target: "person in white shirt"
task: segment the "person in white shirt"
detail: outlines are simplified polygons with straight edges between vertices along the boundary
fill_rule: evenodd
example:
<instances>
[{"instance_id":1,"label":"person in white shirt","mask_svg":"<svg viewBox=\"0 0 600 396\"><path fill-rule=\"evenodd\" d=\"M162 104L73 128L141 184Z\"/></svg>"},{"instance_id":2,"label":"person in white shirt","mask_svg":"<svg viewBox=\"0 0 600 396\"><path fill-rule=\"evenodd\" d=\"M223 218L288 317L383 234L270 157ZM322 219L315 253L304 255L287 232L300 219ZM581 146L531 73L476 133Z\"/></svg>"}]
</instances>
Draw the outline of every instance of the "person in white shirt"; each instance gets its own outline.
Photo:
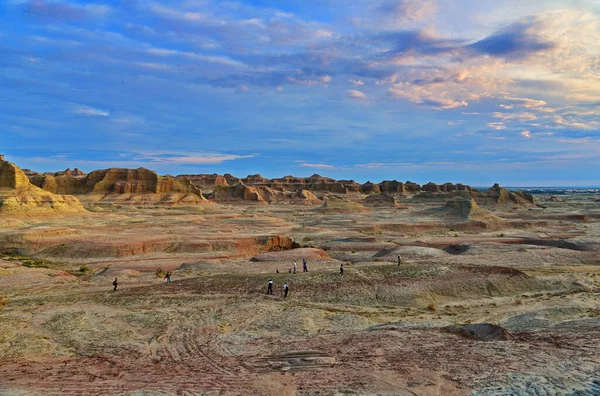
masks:
<instances>
[{"instance_id":1,"label":"person in white shirt","mask_svg":"<svg viewBox=\"0 0 600 396\"><path fill-rule=\"evenodd\" d=\"M287 282L284 282L283 288L284 294L284 298L286 298L288 294L289 290L289 285L288 287Z\"/></svg>"},{"instance_id":2,"label":"person in white shirt","mask_svg":"<svg viewBox=\"0 0 600 396\"><path fill-rule=\"evenodd\" d=\"M273 292L273 281L270 279L269 278L267 289L267 294L271 294L272 296Z\"/></svg>"},{"instance_id":3,"label":"person in white shirt","mask_svg":"<svg viewBox=\"0 0 600 396\"><path fill-rule=\"evenodd\" d=\"M297 265L296 261L294 261L293 266L293 273L296 274L297 269Z\"/></svg>"}]
</instances>

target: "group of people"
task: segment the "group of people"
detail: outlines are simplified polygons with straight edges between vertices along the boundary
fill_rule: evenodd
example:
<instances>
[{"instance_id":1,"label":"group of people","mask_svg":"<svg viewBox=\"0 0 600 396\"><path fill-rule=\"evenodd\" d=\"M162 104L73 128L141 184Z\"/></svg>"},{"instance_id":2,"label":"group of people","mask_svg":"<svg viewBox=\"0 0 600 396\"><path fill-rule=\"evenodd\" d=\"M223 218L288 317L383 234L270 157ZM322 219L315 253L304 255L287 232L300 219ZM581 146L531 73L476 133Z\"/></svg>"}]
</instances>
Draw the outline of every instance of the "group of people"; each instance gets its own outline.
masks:
<instances>
[{"instance_id":1,"label":"group of people","mask_svg":"<svg viewBox=\"0 0 600 396\"><path fill-rule=\"evenodd\" d=\"M273 294L273 280L269 279L267 287L267 294ZM289 286L286 281L283 285L284 298L288 296L289 290ZM171 274L169 270L164 277L167 285L171 284ZM297 264L294 260L292 268L289 269L289 273L297 273ZM303 272L308 272L308 268L306 258L303 258ZM118 284L118 280L116 277L113 283L113 290L117 291ZM342 263L339 270L342 277L344 274L344 264ZM401 265L401 258L398 254L397 261L398 259L398 266ZM276 270L276 273L279 273L279 270Z\"/></svg>"},{"instance_id":2,"label":"group of people","mask_svg":"<svg viewBox=\"0 0 600 396\"><path fill-rule=\"evenodd\" d=\"M267 286L267 294L273 295L273 283L272 279L269 279ZM285 299L288 295L289 291L289 286L286 281L285 283L284 281L283 288L284 297Z\"/></svg>"},{"instance_id":3,"label":"group of people","mask_svg":"<svg viewBox=\"0 0 600 396\"><path fill-rule=\"evenodd\" d=\"M289 267L288 273L291 273L296 274L297 270L297 262L295 261L294 260L293 265L290 269ZM306 258L303 258L303 272L308 272L308 268ZM278 269L276 272L279 273Z\"/></svg>"}]
</instances>

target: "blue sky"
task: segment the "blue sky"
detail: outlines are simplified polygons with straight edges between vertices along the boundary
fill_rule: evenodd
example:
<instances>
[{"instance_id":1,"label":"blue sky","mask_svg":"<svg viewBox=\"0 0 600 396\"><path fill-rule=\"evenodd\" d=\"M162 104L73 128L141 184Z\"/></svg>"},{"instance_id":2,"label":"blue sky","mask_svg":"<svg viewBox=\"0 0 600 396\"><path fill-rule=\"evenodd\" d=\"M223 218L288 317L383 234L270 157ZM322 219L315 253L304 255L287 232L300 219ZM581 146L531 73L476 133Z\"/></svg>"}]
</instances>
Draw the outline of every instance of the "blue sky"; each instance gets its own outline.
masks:
<instances>
[{"instance_id":1,"label":"blue sky","mask_svg":"<svg viewBox=\"0 0 600 396\"><path fill-rule=\"evenodd\" d=\"M110 167L146 167L164 174L205 173L231 173L238 176L259 173L267 177L320 175L361 181L401 180L469 183L482 186L496 182L506 185L600 185L600 12L600 2L593 0L387 0L219 1L215 0L149 1L4 0L0 5L0 152L20 166L46 172L75 166L87 171Z\"/></svg>"}]
</instances>

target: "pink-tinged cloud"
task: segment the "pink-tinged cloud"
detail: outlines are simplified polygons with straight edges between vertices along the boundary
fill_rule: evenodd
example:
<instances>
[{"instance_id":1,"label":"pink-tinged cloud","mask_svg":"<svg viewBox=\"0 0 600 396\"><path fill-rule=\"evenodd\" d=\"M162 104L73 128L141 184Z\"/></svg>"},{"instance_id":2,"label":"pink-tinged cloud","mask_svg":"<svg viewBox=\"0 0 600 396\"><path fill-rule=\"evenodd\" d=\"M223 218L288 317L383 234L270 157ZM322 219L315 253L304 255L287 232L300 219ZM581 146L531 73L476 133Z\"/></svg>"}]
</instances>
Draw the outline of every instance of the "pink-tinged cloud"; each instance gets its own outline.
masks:
<instances>
[{"instance_id":1,"label":"pink-tinged cloud","mask_svg":"<svg viewBox=\"0 0 600 396\"><path fill-rule=\"evenodd\" d=\"M367 99L367 98L366 94L361 91L357 90L348 90L347 93L348 98L358 100L363 100Z\"/></svg>"}]
</instances>

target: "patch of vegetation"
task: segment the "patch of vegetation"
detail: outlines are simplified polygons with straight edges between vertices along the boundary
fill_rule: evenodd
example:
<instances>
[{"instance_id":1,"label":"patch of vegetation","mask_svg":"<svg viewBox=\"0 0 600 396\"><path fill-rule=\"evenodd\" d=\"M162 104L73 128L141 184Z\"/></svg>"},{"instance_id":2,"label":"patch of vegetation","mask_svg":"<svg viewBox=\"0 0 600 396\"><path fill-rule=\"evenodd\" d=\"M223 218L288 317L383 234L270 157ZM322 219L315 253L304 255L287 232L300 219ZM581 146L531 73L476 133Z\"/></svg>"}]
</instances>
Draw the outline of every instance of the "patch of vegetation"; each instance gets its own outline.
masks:
<instances>
[{"instance_id":1,"label":"patch of vegetation","mask_svg":"<svg viewBox=\"0 0 600 396\"><path fill-rule=\"evenodd\" d=\"M0 297L0 309L4 308L7 304L8 306L9 300L1 296Z\"/></svg>"},{"instance_id":2,"label":"patch of vegetation","mask_svg":"<svg viewBox=\"0 0 600 396\"><path fill-rule=\"evenodd\" d=\"M157 278L163 278L166 274L166 272L161 268L163 267L158 267L155 272Z\"/></svg>"},{"instance_id":3,"label":"patch of vegetation","mask_svg":"<svg viewBox=\"0 0 600 396\"><path fill-rule=\"evenodd\" d=\"M79 270L79 272L84 273L88 272L90 270L88 266L87 268L87 265L82 265Z\"/></svg>"},{"instance_id":4,"label":"patch of vegetation","mask_svg":"<svg viewBox=\"0 0 600 396\"><path fill-rule=\"evenodd\" d=\"M2 258L9 261L18 261L24 266L30 268L57 268L61 266L61 263L57 263L52 261L41 259L19 254L10 254L6 257Z\"/></svg>"},{"instance_id":5,"label":"patch of vegetation","mask_svg":"<svg viewBox=\"0 0 600 396\"><path fill-rule=\"evenodd\" d=\"M427 307L428 310L435 312L437 309L437 308L434 303L430 303Z\"/></svg>"}]
</instances>

